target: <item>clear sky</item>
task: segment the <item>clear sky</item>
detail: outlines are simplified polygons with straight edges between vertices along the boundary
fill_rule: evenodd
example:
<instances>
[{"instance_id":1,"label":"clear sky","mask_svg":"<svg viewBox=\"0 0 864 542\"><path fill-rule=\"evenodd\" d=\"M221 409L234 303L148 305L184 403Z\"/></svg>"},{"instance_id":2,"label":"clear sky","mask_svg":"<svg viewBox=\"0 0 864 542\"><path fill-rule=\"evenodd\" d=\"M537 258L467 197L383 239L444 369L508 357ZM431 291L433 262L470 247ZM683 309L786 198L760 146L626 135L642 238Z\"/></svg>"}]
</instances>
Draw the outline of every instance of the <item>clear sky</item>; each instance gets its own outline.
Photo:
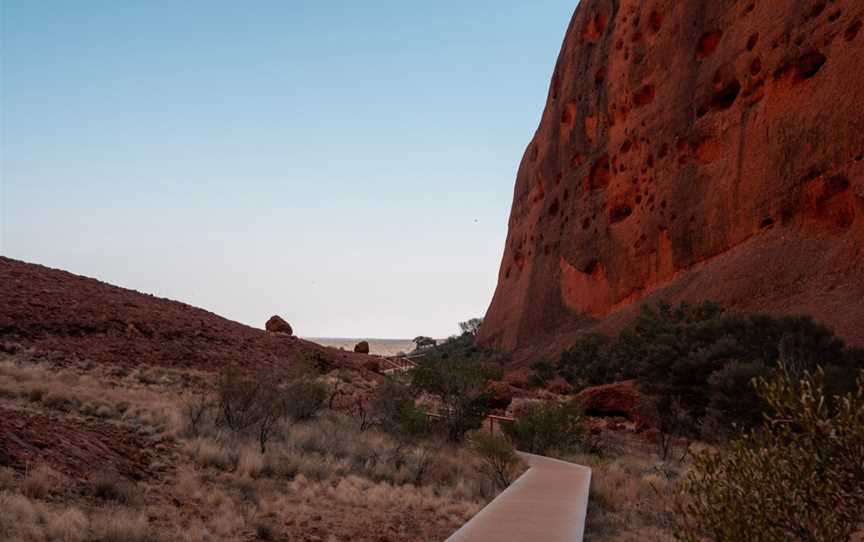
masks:
<instances>
[{"instance_id":1,"label":"clear sky","mask_svg":"<svg viewBox=\"0 0 864 542\"><path fill-rule=\"evenodd\" d=\"M393 338L453 334L458 321L485 314L496 283L518 163L540 119L553 67L577 0L282 0L278 1L2 0L0 253L196 305L259 328L270 314L282 314L301 336Z\"/></svg>"}]
</instances>

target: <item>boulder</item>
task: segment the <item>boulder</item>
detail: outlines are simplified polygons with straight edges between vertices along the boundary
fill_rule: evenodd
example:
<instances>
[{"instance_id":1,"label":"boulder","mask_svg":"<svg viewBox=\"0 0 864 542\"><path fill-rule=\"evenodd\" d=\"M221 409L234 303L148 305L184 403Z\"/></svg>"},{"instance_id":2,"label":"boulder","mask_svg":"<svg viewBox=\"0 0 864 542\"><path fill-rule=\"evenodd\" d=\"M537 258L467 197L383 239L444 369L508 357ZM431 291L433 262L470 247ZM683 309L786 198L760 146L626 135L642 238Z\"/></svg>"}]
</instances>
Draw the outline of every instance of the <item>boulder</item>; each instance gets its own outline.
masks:
<instances>
[{"instance_id":1,"label":"boulder","mask_svg":"<svg viewBox=\"0 0 864 542\"><path fill-rule=\"evenodd\" d=\"M266 323L265 326L266 331L273 333L288 335L293 335L293 330L289 323L279 316L274 314Z\"/></svg>"},{"instance_id":2,"label":"boulder","mask_svg":"<svg viewBox=\"0 0 864 542\"><path fill-rule=\"evenodd\" d=\"M369 354L370 352L370 347L368 341L359 341L354 347L354 353Z\"/></svg>"},{"instance_id":3,"label":"boulder","mask_svg":"<svg viewBox=\"0 0 864 542\"><path fill-rule=\"evenodd\" d=\"M585 389L575 396L575 400L583 409L586 415L590 417L611 418L624 418L639 425L642 421L640 413L640 394L636 387L635 381L631 380L610 384L590 387Z\"/></svg>"}]
</instances>

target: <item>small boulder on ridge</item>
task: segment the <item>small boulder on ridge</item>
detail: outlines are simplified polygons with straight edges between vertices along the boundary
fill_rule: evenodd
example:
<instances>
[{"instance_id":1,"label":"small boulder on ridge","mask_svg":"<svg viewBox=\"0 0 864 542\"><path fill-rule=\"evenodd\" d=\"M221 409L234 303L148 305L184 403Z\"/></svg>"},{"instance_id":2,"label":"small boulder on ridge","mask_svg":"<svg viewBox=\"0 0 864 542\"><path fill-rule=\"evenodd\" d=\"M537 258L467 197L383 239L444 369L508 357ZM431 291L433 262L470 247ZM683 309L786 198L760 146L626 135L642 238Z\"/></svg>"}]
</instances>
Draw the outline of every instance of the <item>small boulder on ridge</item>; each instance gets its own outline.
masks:
<instances>
[{"instance_id":1,"label":"small boulder on ridge","mask_svg":"<svg viewBox=\"0 0 864 542\"><path fill-rule=\"evenodd\" d=\"M293 335L293 330L289 323L279 316L274 314L266 323L265 328L267 332L289 335Z\"/></svg>"}]
</instances>

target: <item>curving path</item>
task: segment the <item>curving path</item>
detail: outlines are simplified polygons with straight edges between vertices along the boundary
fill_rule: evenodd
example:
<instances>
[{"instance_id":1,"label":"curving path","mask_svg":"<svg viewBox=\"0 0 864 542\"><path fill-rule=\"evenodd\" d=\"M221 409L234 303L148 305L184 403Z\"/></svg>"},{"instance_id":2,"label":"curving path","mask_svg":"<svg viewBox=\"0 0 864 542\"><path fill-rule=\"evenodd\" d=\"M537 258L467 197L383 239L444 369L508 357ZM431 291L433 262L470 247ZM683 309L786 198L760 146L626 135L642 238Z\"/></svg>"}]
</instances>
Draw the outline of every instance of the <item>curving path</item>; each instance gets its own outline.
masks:
<instances>
[{"instance_id":1,"label":"curving path","mask_svg":"<svg viewBox=\"0 0 864 542\"><path fill-rule=\"evenodd\" d=\"M583 538L591 475L589 468L546 457L518 452L529 466L528 470L474 517L448 538L446 542L581 542Z\"/></svg>"}]
</instances>

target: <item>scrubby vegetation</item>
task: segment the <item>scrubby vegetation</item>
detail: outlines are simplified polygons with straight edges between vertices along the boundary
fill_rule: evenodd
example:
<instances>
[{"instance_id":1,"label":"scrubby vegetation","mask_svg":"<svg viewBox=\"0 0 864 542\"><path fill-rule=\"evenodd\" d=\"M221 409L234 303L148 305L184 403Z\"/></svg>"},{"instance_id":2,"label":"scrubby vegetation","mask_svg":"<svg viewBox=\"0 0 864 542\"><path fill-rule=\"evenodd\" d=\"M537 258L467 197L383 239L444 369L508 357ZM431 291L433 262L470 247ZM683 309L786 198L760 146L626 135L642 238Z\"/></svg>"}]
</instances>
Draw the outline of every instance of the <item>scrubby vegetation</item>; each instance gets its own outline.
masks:
<instances>
[{"instance_id":1,"label":"scrubby vegetation","mask_svg":"<svg viewBox=\"0 0 864 542\"><path fill-rule=\"evenodd\" d=\"M657 397L658 417L675 416L675 403L685 410L691 421L687 429L695 435L700 428L703 438L723 437L732 433L732 423L741 428L753 427L759 423L767 406L748 384L754 378L768 376L779 361L795 374L816 370L817 365L824 369L826 387L832 393L849 390L857 369L864 368L864 351L848 348L829 330L805 316L775 316L756 314L726 314L715 304L708 302L698 305L683 304L677 307L662 304L644 309L638 318L615 339L596 334L585 337L562 354L557 364L557 371L577 388L635 378L643 392Z\"/></svg>"},{"instance_id":2,"label":"scrubby vegetation","mask_svg":"<svg viewBox=\"0 0 864 542\"><path fill-rule=\"evenodd\" d=\"M241 540L258 539L379 540L443 540L497 494L500 488L483 459L466 446L455 446L428 429L424 413L414 406L410 385L396 381L381 382L366 405L367 422L362 425L356 411L329 408L333 375L322 375L309 367L282 375L230 372L212 375L150 369L115 371L112 367L84 365L56 369L46 364L8 361L0 364L0 407L45 411L70 423L111 424L147 439L146 447L159 450L137 479L107 469L104 475L86 470L84 480L62 473L69 465L30 464L25 471L10 468L0 456L0 539L39 542L53 540L86 541Z\"/></svg>"},{"instance_id":3,"label":"scrubby vegetation","mask_svg":"<svg viewBox=\"0 0 864 542\"><path fill-rule=\"evenodd\" d=\"M535 403L526 408L513 423L506 424L502 426L503 431L515 444L522 451L544 455L555 452L555 455L572 452L583 442L583 437L585 432L581 408L572 401L561 403Z\"/></svg>"},{"instance_id":4,"label":"scrubby vegetation","mask_svg":"<svg viewBox=\"0 0 864 542\"><path fill-rule=\"evenodd\" d=\"M692 470L680 487L683 528L681 539L691 541L702 540L706 536L713 540L735 542L769 542L791 540L820 542L849 540L864 525L864 371L858 376L857 390L836 397L834 409L829 409L823 387L824 375L821 371L797 381L786 368L769 379L759 378L754 385L758 394L771 408L772 414L764 420L758 431L749 432L721 452L703 452L695 457Z\"/></svg>"}]
</instances>

